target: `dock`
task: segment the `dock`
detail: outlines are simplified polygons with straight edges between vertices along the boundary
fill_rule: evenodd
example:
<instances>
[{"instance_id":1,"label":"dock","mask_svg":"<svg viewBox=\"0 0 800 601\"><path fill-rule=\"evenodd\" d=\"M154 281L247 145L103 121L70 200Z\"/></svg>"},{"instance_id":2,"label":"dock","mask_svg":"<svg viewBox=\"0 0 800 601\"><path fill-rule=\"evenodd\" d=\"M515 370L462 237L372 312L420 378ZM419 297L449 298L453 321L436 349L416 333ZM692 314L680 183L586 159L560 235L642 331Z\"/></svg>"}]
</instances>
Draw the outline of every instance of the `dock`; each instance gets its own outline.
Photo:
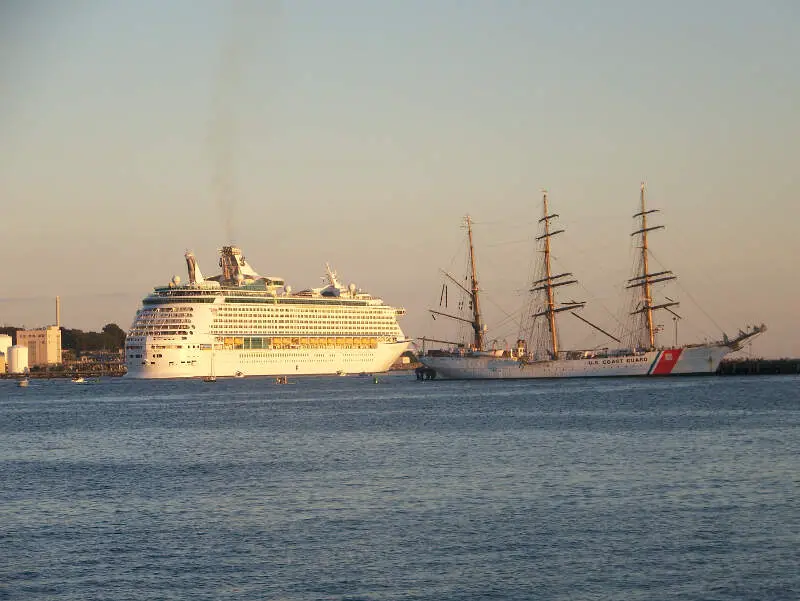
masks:
<instances>
[{"instance_id":1,"label":"dock","mask_svg":"<svg viewBox=\"0 0 800 601\"><path fill-rule=\"evenodd\" d=\"M800 374L800 359L765 359L758 358L754 359L730 360L723 360L720 365L717 371L717 375L783 375Z\"/></svg>"}]
</instances>

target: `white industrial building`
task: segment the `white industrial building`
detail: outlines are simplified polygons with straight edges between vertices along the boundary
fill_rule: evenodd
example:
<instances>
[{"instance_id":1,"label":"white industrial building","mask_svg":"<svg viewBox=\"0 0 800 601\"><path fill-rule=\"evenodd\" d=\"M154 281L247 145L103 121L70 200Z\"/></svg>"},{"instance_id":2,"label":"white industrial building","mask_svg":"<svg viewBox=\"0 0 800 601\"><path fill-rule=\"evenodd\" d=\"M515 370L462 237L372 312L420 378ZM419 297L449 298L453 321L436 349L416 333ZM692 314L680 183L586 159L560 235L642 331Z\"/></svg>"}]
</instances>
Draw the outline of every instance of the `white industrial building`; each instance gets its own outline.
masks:
<instances>
[{"instance_id":1,"label":"white industrial building","mask_svg":"<svg viewBox=\"0 0 800 601\"><path fill-rule=\"evenodd\" d=\"M8 349L13 345L12 337L6 334L0 334L0 355L2 355L2 358L0 358L0 374L5 373L7 365L8 357Z\"/></svg>"},{"instance_id":2,"label":"white industrial building","mask_svg":"<svg viewBox=\"0 0 800 601\"><path fill-rule=\"evenodd\" d=\"M6 334L0 334L0 353L3 353L7 358L8 352L8 348L13 345L13 341L12 337Z\"/></svg>"},{"instance_id":3,"label":"white industrial building","mask_svg":"<svg viewBox=\"0 0 800 601\"><path fill-rule=\"evenodd\" d=\"M22 374L27 373L29 369L28 356L28 348L24 346L16 345L8 348L8 373L13 374Z\"/></svg>"}]
</instances>

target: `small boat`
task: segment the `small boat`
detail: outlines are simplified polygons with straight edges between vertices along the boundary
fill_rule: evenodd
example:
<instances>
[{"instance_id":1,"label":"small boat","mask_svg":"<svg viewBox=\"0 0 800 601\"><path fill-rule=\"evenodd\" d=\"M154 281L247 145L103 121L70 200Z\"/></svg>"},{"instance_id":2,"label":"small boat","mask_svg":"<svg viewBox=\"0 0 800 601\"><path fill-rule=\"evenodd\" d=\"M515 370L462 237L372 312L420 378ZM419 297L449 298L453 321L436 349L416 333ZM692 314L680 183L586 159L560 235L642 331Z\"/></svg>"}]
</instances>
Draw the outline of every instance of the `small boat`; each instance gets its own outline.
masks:
<instances>
[{"instance_id":1,"label":"small boat","mask_svg":"<svg viewBox=\"0 0 800 601\"><path fill-rule=\"evenodd\" d=\"M234 377L239 378L243 378L244 376L243 372L239 371L236 371L234 375Z\"/></svg>"},{"instance_id":2,"label":"small boat","mask_svg":"<svg viewBox=\"0 0 800 601\"><path fill-rule=\"evenodd\" d=\"M339 376L345 376L348 374L342 370L337 370L336 375Z\"/></svg>"},{"instance_id":3,"label":"small boat","mask_svg":"<svg viewBox=\"0 0 800 601\"><path fill-rule=\"evenodd\" d=\"M20 387L27 387L29 386L29 382L28 378L24 378L24 379L19 380L17 384Z\"/></svg>"},{"instance_id":4,"label":"small boat","mask_svg":"<svg viewBox=\"0 0 800 601\"><path fill-rule=\"evenodd\" d=\"M72 383L83 383L86 381L85 378L84 378L80 376L76 376L71 379Z\"/></svg>"},{"instance_id":5,"label":"small boat","mask_svg":"<svg viewBox=\"0 0 800 601\"><path fill-rule=\"evenodd\" d=\"M215 376L211 375L207 376L204 376L203 378L203 382L207 382L209 383L216 382L217 380Z\"/></svg>"},{"instance_id":6,"label":"small boat","mask_svg":"<svg viewBox=\"0 0 800 601\"><path fill-rule=\"evenodd\" d=\"M278 384L289 384L287 376L279 376L275 378L275 383Z\"/></svg>"}]
</instances>

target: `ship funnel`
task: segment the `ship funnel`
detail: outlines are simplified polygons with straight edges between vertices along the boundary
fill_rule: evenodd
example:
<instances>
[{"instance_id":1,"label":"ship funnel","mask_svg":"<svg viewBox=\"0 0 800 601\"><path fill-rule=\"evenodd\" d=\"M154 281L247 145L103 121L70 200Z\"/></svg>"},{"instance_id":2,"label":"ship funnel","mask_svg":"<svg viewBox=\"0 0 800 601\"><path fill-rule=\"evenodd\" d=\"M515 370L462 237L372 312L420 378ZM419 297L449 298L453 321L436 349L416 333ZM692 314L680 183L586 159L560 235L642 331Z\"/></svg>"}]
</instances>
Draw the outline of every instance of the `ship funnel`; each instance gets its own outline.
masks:
<instances>
[{"instance_id":1,"label":"ship funnel","mask_svg":"<svg viewBox=\"0 0 800 601\"><path fill-rule=\"evenodd\" d=\"M187 251L185 255L187 266L189 281L191 285L202 283L204 279L198 265L196 258L191 251Z\"/></svg>"}]
</instances>

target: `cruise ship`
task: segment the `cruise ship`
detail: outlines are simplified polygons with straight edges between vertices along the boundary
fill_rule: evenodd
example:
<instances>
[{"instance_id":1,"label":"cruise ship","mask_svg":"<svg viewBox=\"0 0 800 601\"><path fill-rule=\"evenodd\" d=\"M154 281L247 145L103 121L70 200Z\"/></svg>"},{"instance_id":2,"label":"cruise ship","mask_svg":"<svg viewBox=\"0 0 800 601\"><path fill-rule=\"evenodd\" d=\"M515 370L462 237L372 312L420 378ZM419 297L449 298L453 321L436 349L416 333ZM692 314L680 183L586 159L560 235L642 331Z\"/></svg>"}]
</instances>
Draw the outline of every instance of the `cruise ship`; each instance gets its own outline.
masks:
<instances>
[{"instance_id":1,"label":"cruise ship","mask_svg":"<svg viewBox=\"0 0 800 601\"><path fill-rule=\"evenodd\" d=\"M387 370L410 345L398 323L398 317L404 315L404 309L388 306L382 300L360 290L354 284L342 285L335 272L327 264L323 286L294 292L282 277L262 277L250 265L237 246L225 246L220 251L220 274L204 279L194 254L187 251L188 281L184 283L175 275L167 286L157 287L142 301L128 333L125 350L127 378L202 378L212 381L218 377L309 375L383 372Z\"/></svg>"}]
</instances>

